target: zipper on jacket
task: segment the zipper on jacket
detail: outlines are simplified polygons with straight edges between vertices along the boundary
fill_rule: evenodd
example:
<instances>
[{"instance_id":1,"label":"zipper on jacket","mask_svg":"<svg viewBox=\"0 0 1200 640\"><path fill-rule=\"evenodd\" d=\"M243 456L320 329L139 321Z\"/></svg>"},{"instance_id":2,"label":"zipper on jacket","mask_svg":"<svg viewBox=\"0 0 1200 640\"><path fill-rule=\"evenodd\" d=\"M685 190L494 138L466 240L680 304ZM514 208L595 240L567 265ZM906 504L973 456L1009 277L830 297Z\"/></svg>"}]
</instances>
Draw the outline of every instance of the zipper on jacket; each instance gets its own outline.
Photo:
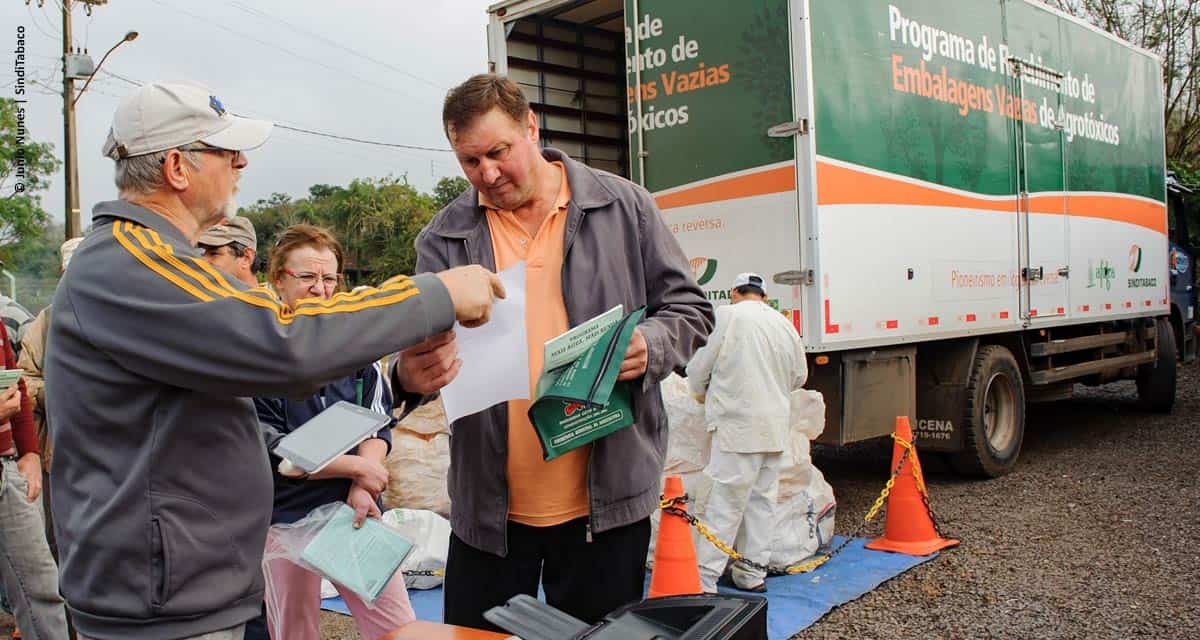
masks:
<instances>
[{"instance_id":1,"label":"zipper on jacket","mask_svg":"<svg viewBox=\"0 0 1200 640\"><path fill-rule=\"evenodd\" d=\"M590 525L590 519L585 522L585 542L589 544L593 542L593 537L591 523Z\"/></svg>"}]
</instances>

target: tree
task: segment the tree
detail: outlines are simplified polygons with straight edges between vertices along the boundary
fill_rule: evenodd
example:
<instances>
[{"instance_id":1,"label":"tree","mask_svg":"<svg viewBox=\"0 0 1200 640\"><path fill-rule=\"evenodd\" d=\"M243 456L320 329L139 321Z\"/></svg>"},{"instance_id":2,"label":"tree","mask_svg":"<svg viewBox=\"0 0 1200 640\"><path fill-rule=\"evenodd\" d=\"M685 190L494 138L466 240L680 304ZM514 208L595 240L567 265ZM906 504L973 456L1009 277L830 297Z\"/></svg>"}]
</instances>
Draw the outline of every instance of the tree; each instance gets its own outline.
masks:
<instances>
[{"instance_id":1,"label":"tree","mask_svg":"<svg viewBox=\"0 0 1200 640\"><path fill-rule=\"evenodd\" d=\"M309 223L329 228L343 245L346 264L341 265L350 286L378 281L399 273L413 273L416 259L414 243L417 234L432 217L440 198L454 199L467 185L466 180L447 178L438 183L435 196L421 193L404 178L387 177L376 179L358 179L343 187L321 184L310 187L308 197L295 200L283 194L275 194L239 212L252 221L256 229L260 256L267 260L277 237L288 226L298 223Z\"/></svg>"},{"instance_id":2,"label":"tree","mask_svg":"<svg viewBox=\"0 0 1200 640\"><path fill-rule=\"evenodd\" d=\"M48 186L47 176L55 171L59 164L50 144L31 142L25 123L25 108L12 99L0 99L0 260L11 259L12 247L24 239L40 237L49 223L49 217L41 205L40 192Z\"/></svg>"},{"instance_id":3,"label":"tree","mask_svg":"<svg viewBox=\"0 0 1200 640\"><path fill-rule=\"evenodd\" d=\"M444 177L440 179L434 189L433 195L435 210L441 210L469 188L470 184L466 179L460 176L453 177Z\"/></svg>"}]
</instances>

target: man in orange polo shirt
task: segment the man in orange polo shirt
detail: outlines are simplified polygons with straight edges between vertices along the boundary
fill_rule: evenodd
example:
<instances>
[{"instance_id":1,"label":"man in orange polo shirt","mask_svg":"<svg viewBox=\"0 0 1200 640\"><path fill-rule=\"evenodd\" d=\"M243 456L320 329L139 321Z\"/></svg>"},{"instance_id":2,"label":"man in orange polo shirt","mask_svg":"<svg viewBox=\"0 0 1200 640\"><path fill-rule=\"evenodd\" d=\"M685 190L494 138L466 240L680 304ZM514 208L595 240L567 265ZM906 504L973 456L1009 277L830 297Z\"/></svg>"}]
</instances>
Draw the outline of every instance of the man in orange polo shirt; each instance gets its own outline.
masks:
<instances>
[{"instance_id":1,"label":"man in orange polo shirt","mask_svg":"<svg viewBox=\"0 0 1200 640\"><path fill-rule=\"evenodd\" d=\"M544 342L620 303L627 311L647 307L623 360L619 379L633 382L634 425L547 462L528 416L529 400L509 401L456 421L452 426L450 479L452 536L445 580L445 622L490 629L482 613L519 593L536 595L540 583L551 605L590 622L621 605L642 598L651 514L658 504L667 425L658 383L672 371L681 371L713 327L712 309L692 277L688 263L647 191L627 180L583 165L552 148L539 149L539 124L517 84L496 75L479 75L450 91L442 113L445 132L472 188L440 212L417 238L418 270L477 263L500 271L522 261L526 263L526 315L531 391L541 371ZM404 392L430 395L454 377L459 367L452 334L431 339L403 353L396 373Z\"/></svg>"}]
</instances>

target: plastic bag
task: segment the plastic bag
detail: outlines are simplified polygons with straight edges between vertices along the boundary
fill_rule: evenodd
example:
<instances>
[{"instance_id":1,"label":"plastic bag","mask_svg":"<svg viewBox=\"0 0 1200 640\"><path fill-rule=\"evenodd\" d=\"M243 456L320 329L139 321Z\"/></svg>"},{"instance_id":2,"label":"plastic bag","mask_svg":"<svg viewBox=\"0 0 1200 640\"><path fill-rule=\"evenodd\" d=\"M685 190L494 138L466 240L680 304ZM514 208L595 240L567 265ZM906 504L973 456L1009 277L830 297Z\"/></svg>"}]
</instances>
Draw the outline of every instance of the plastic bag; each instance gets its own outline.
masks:
<instances>
[{"instance_id":1,"label":"plastic bag","mask_svg":"<svg viewBox=\"0 0 1200 640\"><path fill-rule=\"evenodd\" d=\"M665 475L679 475L702 470L707 464L710 454L712 435L705 426L705 406L692 397L686 379L672 373L659 384L668 419L668 445L664 468Z\"/></svg>"},{"instance_id":2,"label":"plastic bag","mask_svg":"<svg viewBox=\"0 0 1200 640\"><path fill-rule=\"evenodd\" d=\"M427 509L447 517L451 509L447 480L450 461L450 437L448 433L423 434L397 428L392 431L392 448L385 463L389 471L389 483L383 494L383 502L386 508Z\"/></svg>"},{"instance_id":3,"label":"plastic bag","mask_svg":"<svg viewBox=\"0 0 1200 640\"><path fill-rule=\"evenodd\" d=\"M282 577L279 572L288 568L288 562L330 580L341 588L354 592L368 608L375 608L378 596L395 576L414 545L389 526L377 519L367 518L360 529L353 529L354 510L345 503L338 502L320 506L293 524L274 525L269 529L262 564L266 585L266 605L268 618L277 637L290 637L286 629L287 621L281 614L282 602L274 587Z\"/></svg>"},{"instance_id":4,"label":"plastic bag","mask_svg":"<svg viewBox=\"0 0 1200 640\"><path fill-rule=\"evenodd\" d=\"M413 575L408 572L444 571L448 554L451 529L449 521L432 511L411 509L390 509L382 515L383 522L391 526L414 544L414 548L401 565L406 586L411 589L433 589L442 585L444 578L440 575Z\"/></svg>"}]
</instances>

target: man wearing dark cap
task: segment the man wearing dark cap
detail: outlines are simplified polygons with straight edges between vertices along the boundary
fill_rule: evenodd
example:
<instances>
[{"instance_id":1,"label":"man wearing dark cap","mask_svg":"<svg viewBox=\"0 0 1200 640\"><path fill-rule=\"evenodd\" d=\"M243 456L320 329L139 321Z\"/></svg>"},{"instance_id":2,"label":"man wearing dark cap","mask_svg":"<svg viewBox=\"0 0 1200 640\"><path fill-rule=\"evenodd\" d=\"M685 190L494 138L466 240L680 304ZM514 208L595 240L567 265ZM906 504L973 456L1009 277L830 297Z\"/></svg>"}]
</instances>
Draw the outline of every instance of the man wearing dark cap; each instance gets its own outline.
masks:
<instances>
[{"instance_id":1,"label":"man wearing dark cap","mask_svg":"<svg viewBox=\"0 0 1200 640\"><path fill-rule=\"evenodd\" d=\"M255 230L250 220L240 216L235 216L218 225L213 226L198 237L197 244L203 253L203 257L211 264L251 287L255 287L259 284L255 275L256 249L257 243Z\"/></svg>"},{"instance_id":2,"label":"man wearing dark cap","mask_svg":"<svg viewBox=\"0 0 1200 640\"><path fill-rule=\"evenodd\" d=\"M469 327L487 322L493 297L505 295L497 276L480 267L395 278L355 296L283 304L274 293L236 281L200 258L195 241L208 228L228 218L237 181L248 165L247 152L264 144L273 125L232 115L208 89L193 84L151 83L137 89L119 104L103 153L116 161L115 178L119 199L95 205L92 229L75 254L55 294L45 366L50 429L55 448L51 492L61 560L61 590L82 640L242 640L244 623L260 613L265 592L261 564L273 499L271 471L251 396L305 395L392 352L449 329L456 320Z\"/></svg>"},{"instance_id":3,"label":"man wearing dark cap","mask_svg":"<svg viewBox=\"0 0 1200 640\"><path fill-rule=\"evenodd\" d=\"M697 352L687 368L689 386L693 394L704 399L707 430L714 433L710 459L703 473L714 482L706 507L706 518L713 534L723 540L734 540L740 528L744 528L745 542L739 550L746 558L763 565L768 565L779 484L780 471L790 451L790 392L802 387L807 377L807 363L800 335L783 315L767 304L763 277L750 272L737 275L731 291L731 304L716 309L716 324L707 344ZM703 544L697 550L702 586L706 592L716 592L717 581L725 569L727 557L713 545ZM737 563L730 570L735 587L765 593L765 572Z\"/></svg>"}]
</instances>

